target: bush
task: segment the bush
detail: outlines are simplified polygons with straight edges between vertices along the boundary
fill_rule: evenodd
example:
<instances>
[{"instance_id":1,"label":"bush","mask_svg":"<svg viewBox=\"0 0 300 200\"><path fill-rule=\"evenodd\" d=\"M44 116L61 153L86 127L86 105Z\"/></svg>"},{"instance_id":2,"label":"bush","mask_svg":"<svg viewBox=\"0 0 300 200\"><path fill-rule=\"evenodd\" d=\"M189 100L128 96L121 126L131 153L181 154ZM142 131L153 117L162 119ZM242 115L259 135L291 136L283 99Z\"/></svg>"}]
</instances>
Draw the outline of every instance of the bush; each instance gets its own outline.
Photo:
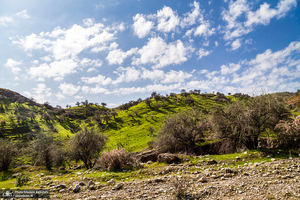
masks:
<instances>
[{"instance_id":1,"label":"bush","mask_svg":"<svg viewBox=\"0 0 300 200\"><path fill-rule=\"evenodd\" d=\"M175 179L172 184L173 188L173 195L174 195L176 199L180 200L183 199L187 199L186 196L187 196L187 192L189 185L187 180L181 180L177 178L176 177L176 181Z\"/></svg>"},{"instance_id":2,"label":"bush","mask_svg":"<svg viewBox=\"0 0 300 200\"><path fill-rule=\"evenodd\" d=\"M107 138L104 134L100 134L93 129L89 129L85 126L80 132L73 136L70 142L71 148L71 157L75 159L76 160L80 160L84 162L86 168L88 169L93 167L99 157L99 155L105 144L106 144Z\"/></svg>"},{"instance_id":3,"label":"bush","mask_svg":"<svg viewBox=\"0 0 300 200\"><path fill-rule=\"evenodd\" d=\"M276 130L279 130L278 139L286 146L288 146L292 148L298 148L300 145L300 115L292 119L286 121L282 121L278 124L276 126Z\"/></svg>"},{"instance_id":4,"label":"bush","mask_svg":"<svg viewBox=\"0 0 300 200\"><path fill-rule=\"evenodd\" d=\"M207 127L207 123L202 120L203 116L201 112L197 110L190 110L183 113L179 113L169 117L166 121L164 125L158 132L157 137L155 142L155 146L164 152L173 152L171 153L179 152L194 153L197 147L197 141L203 137L203 132Z\"/></svg>"},{"instance_id":5,"label":"bush","mask_svg":"<svg viewBox=\"0 0 300 200\"><path fill-rule=\"evenodd\" d=\"M120 170L125 168L129 168L138 167L135 157L130 153L128 152L123 148L117 148L119 149L115 149L109 152L104 152L101 156L99 160L100 165L103 170L114 171Z\"/></svg>"},{"instance_id":6,"label":"bush","mask_svg":"<svg viewBox=\"0 0 300 200\"><path fill-rule=\"evenodd\" d=\"M0 142L0 171L6 171L8 170L11 163L12 163L13 159L17 152L17 149L15 144L6 139L1 139Z\"/></svg>"},{"instance_id":7,"label":"bush","mask_svg":"<svg viewBox=\"0 0 300 200\"><path fill-rule=\"evenodd\" d=\"M30 179L29 175L25 174L22 174L22 173L16 177L16 187L21 187L27 184L30 180Z\"/></svg>"}]
</instances>

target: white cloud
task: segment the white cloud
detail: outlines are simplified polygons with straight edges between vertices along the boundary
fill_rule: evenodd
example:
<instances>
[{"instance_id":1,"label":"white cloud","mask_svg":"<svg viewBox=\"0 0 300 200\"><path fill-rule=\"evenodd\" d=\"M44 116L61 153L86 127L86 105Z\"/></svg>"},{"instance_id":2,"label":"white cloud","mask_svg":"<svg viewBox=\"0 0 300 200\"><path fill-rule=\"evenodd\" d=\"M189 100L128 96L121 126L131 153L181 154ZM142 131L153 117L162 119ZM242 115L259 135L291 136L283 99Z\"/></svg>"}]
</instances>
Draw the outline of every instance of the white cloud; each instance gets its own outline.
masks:
<instances>
[{"instance_id":1,"label":"white cloud","mask_svg":"<svg viewBox=\"0 0 300 200\"><path fill-rule=\"evenodd\" d=\"M62 83L61 83L59 87L59 88L62 92L63 94L71 96L75 94L79 91L81 87L80 86L76 86L72 84Z\"/></svg>"},{"instance_id":2,"label":"white cloud","mask_svg":"<svg viewBox=\"0 0 300 200\"><path fill-rule=\"evenodd\" d=\"M154 37L156 38L151 38L145 46L138 50L138 55L139 53L140 57L134 57L133 60L132 64L134 65L149 64L154 64L153 68L161 68L168 65L175 64L180 64L187 61L189 56L190 56L190 52L192 52L195 50L190 46L184 46L184 45L181 40L167 44L163 39L159 37Z\"/></svg>"},{"instance_id":3,"label":"white cloud","mask_svg":"<svg viewBox=\"0 0 300 200\"><path fill-rule=\"evenodd\" d=\"M132 82L136 81L140 79L141 71L136 69L137 68L132 67L128 67L124 68L125 67L119 67L114 73L118 74L119 76L119 77L111 83L116 84L118 84L122 82Z\"/></svg>"},{"instance_id":4,"label":"white cloud","mask_svg":"<svg viewBox=\"0 0 300 200\"><path fill-rule=\"evenodd\" d=\"M242 43L241 45L241 39L235 39L237 40L233 41L231 45L232 49L230 50L234 50L232 51L236 50L241 47Z\"/></svg>"},{"instance_id":5,"label":"white cloud","mask_svg":"<svg viewBox=\"0 0 300 200\"><path fill-rule=\"evenodd\" d=\"M154 25L154 23L146 20L144 15L142 14L138 14L133 17L134 22L133 26L134 30L134 32L139 38L143 38L149 34Z\"/></svg>"},{"instance_id":6,"label":"white cloud","mask_svg":"<svg viewBox=\"0 0 300 200\"><path fill-rule=\"evenodd\" d=\"M199 20L200 17L203 21L203 15L201 13L200 6L199 2L194 1L194 3L189 5L194 7L193 8L191 12L185 14L185 17L181 20L180 24L182 28L193 25Z\"/></svg>"},{"instance_id":7,"label":"white cloud","mask_svg":"<svg viewBox=\"0 0 300 200\"><path fill-rule=\"evenodd\" d=\"M106 93L109 91L106 89L98 86L94 87L82 86L82 88L81 88L84 93L89 94L95 94Z\"/></svg>"},{"instance_id":8,"label":"white cloud","mask_svg":"<svg viewBox=\"0 0 300 200\"><path fill-rule=\"evenodd\" d=\"M136 53L137 52L137 48L133 48L131 49L126 52L124 52L120 49L113 50L109 52L108 56L106 58L111 66L113 64L117 64L121 65L126 58Z\"/></svg>"},{"instance_id":9,"label":"white cloud","mask_svg":"<svg viewBox=\"0 0 300 200\"><path fill-rule=\"evenodd\" d=\"M7 24L12 22L15 20L11 17L5 16L1 17L0 18L0 25L7 26Z\"/></svg>"},{"instance_id":10,"label":"white cloud","mask_svg":"<svg viewBox=\"0 0 300 200\"><path fill-rule=\"evenodd\" d=\"M231 74L239 70L241 66L239 65L241 64L237 64L231 63L230 62L229 67L225 65L222 65L221 68L221 73L222 75Z\"/></svg>"},{"instance_id":11,"label":"white cloud","mask_svg":"<svg viewBox=\"0 0 300 200\"><path fill-rule=\"evenodd\" d=\"M157 81L163 79L165 75L165 73L161 70L156 70L156 69L151 71L144 68L142 68L142 72L143 70L141 77L144 79L149 79L153 81Z\"/></svg>"},{"instance_id":12,"label":"white cloud","mask_svg":"<svg viewBox=\"0 0 300 200\"><path fill-rule=\"evenodd\" d=\"M254 27L258 25L268 25L271 19L276 17L278 19L285 16L287 12L289 12L294 6L295 8L297 4L296 0L280 0L275 9L270 8L270 4L266 3L261 4L259 9L252 11L251 9L250 3L247 2L247 0L239 0L235 1L230 1L228 10L223 10L222 15L222 19L227 22L227 24L224 33L225 33L224 38L226 40L231 40L233 39L249 33L249 32L253 31ZM246 18L246 20L243 19Z\"/></svg>"},{"instance_id":13,"label":"white cloud","mask_svg":"<svg viewBox=\"0 0 300 200\"><path fill-rule=\"evenodd\" d=\"M25 19L32 18L28 15L27 10L23 10L23 11L16 13L16 16L23 18L27 18Z\"/></svg>"},{"instance_id":14,"label":"white cloud","mask_svg":"<svg viewBox=\"0 0 300 200\"><path fill-rule=\"evenodd\" d=\"M211 53L213 52L211 51L205 50L204 48L200 48L199 51L196 52L196 54L197 54L199 59L200 59L205 56L207 56Z\"/></svg>"},{"instance_id":15,"label":"white cloud","mask_svg":"<svg viewBox=\"0 0 300 200\"><path fill-rule=\"evenodd\" d=\"M30 67L28 73L28 74L32 76L32 78L42 78L39 80L43 80L45 78L58 78L62 79L65 76L69 74L75 73L77 72L76 70L78 66L78 63L73 60L70 59L68 60L55 61L49 64L44 63L37 67Z\"/></svg>"},{"instance_id":16,"label":"white cloud","mask_svg":"<svg viewBox=\"0 0 300 200\"><path fill-rule=\"evenodd\" d=\"M215 46L218 47L219 45L218 41L215 41Z\"/></svg>"},{"instance_id":17,"label":"white cloud","mask_svg":"<svg viewBox=\"0 0 300 200\"><path fill-rule=\"evenodd\" d=\"M112 83L112 82L111 78L106 78L105 76L99 75L96 77L82 77L81 79L84 83L91 84L107 85Z\"/></svg>"},{"instance_id":18,"label":"white cloud","mask_svg":"<svg viewBox=\"0 0 300 200\"><path fill-rule=\"evenodd\" d=\"M166 32L174 31L175 29L179 24L180 20L176 13L169 7L165 6L164 7L162 10L157 11L157 15L156 15L158 23L157 28L159 31Z\"/></svg>"},{"instance_id":19,"label":"white cloud","mask_svg":"<svg viewBox=\"0 0 300 200\"><path fill-rule=\"evenodd\" d=\"M192 75L192 74L187 73L180 70L181 71L177 71L171 70L171 71L165 74L164 80L162 80L162 83L172 83L183 82L187 79L193 76Z\"/></svg>"},{"instance_id":20,"label":"white cloud","mask_svg":"<svg viewBox=\"0 0 300 200\"><path fill-rule=\"evenodd\" d=\"M22 62L20 61L16 61L12 59L8 59L5 65L6 67L10 68L12 72L14 75L18 74L21 70L21 68L17 66L23 65L22 64Z\"/></svg>"},{"instance_id":21,"label":"white cloud","mask_svg":"<svg viewBox=\"0 0 300 200\"><path fill-rule=\"evenodd\" d=\"M215 32L215 28L210 29L210 24L208 23L204 23L202 24L196 28L195 32L194 33L195 36L202 36L207 37L213 35Z\"/></svg>"},{"instance_id":22,"label":"white cloud","mask_svg":"<svg viewBox=\"0 0 300 200\"><path fill-rule=\"evenodd\" d=\"M38 84L36 88L33 88L33 94L27 91L24 93L28 96L32 97L39 103L50 102L50 101L49 97L50 98L52 94L51 92L51 88L47 88L45 84Z\"/></svg>"}]
</instances>

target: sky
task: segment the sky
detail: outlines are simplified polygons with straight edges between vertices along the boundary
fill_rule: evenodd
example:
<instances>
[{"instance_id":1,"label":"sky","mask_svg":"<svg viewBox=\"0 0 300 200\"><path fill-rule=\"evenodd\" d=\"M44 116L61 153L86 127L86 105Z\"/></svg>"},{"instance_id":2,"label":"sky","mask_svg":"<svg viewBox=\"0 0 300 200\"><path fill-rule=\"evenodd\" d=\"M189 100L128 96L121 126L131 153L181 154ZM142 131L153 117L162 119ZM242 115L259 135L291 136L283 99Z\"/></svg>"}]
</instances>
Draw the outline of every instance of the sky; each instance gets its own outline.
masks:
<instances>
[{"instance_id":1,"label":"sky","mask_svg":"<svg viewBox=\"0 0 300 200\"><path fill-rule=\"evenodd\" d=\"M155 91L163 96L172 92L178 93L183 89L188 91L196 89L202 92L246 93L251 95L261 91L272 92L296 92L300 87L300 15L299 0L213 0L207 1L171 0L29 0L0 0L0 87L15 91L40 103L48 102L53 106L59 105L63 107L87 100L94 103L107 103L108 107L114 107L139 98L145 98Z\"/></svg>"}]
</instances>

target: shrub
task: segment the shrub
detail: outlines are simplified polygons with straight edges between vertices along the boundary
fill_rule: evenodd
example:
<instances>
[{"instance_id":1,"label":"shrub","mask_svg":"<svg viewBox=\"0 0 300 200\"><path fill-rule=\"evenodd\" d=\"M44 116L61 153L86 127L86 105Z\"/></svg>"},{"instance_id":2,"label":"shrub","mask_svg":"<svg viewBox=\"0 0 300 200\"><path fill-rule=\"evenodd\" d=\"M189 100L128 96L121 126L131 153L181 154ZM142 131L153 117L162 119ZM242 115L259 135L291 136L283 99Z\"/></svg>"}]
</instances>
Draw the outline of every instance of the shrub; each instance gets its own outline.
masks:
<instances>
[{"instance_id":1,"label":"shrub","mask_svg":"<svg viewBox=\"0 0 300 200\"><path fill-rule=\"evenodd\" d=\"M128 152L123 148L117 148L119 149L115 149L109 152L104 152L101 156L99 160L100 165L103 170L113 171L120 170L126 168L138 167L136 161L135 157L130 153Z\"/></svg>"},{"instance_id":2,"label":"shrub","mask_svg":"<svg viewBox=\"0 0 300 200\"><path fill-rule=\"evenodd\" d=\"M180 200L182 199L186 199L187 193L186 195L189 186L188 182L185 180L181 180L177 178L173 181L172 185L173 187L173 195L174 195L176 199Z\"/></svg>"},{"instance_id":3,"label":"shrub","mask_svg":"<svg viewBox=\"0 0 300 200\"><path fill-rule=\"evenodd\" d=\"M0 142L0 171L6 171L8 170L11 163L12 163L13 159L17 152L17 149L15 144L6 139L1 139Z\"/></svg>"},{"instance_id":4,"label":"shrub","mask_svg":"<svg viewBox=\"0 0 300 200\"><path fill-rule=\"evenodd\" d=\"M99 157L99 154L106 143L108 137L103 134L100 134L93 129L89 129L85 126L80 132L73 136L70 142L71 148L71 157L77 160L80 160L84 162L85 166L87 169L91 168L95 165L96 161Z\"/></svg>"},{"instance_id":5,"label":"shrub","mask_svg":"<svg viewBox=\"0 0 300 200\"><path fill-rule=\"evenodd\" d=\"M278 124L277 124L275 129L280 131L278 135L278 137L279 141L283 142L284 145L294 148L300 146L300 115L292 119L286 121L282 121Z\"/></svg>"},{"instance_id":6,"label":"shrub","mask_svg":"<svg viewBox=\"0 0 300 200\"><path fill-rule=\"evenodd\" d=\"M22 173L16 177L16 187L21 187L27 184L30 180L30 178L28 174L22 174Z\"/></svg>"},{"instance_id":7,"label":"shrub","mask_svg":"<svg viewBox=\"0 0 300 200\"><path fill-rule=\"evenodd\" d=\"M206 122L203 122L203 116L201 112L197 110L190 110L183 113L179 113L169 117L166 121L162 128L158 132L157 137L155 142L155 146L165 152L179 152L194 153L197 147L197 140L203 136L203 132L207 127Z\"/></svg>"}]
</instances>

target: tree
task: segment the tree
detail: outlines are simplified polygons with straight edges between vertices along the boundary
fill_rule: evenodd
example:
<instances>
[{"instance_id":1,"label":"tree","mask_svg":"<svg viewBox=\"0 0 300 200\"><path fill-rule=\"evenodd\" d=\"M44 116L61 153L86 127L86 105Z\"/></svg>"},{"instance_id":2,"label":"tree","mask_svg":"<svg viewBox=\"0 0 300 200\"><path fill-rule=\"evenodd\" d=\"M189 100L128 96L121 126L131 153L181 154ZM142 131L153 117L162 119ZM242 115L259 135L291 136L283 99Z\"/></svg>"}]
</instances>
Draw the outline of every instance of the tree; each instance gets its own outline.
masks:
<instances>
[{"instance_id":1,"label":"tree","mask_svg":"<svg viewBox=\"0 0 300 200\"><path fill-rule=\"evenodd\" d=\"M282 119L287 118L288 112L283 103L280 99L273 95L267 94L264 95L253 97L247 100L244 105L240 102L236 102L230 105L225 108L221 107L216 107L212 114L212 121L214 130L220 138L228 138L232 141L234 145L243 144L249 149L256 149L258 146L258 138L262 133L268 129L274 130L277 123Z\"/></svg>"},{"instance_id":2,"label":"tree","mask_svg":"<svg viewBox=\"0 0 300 200\"><path fill-rule=\"evenodd\" d=\"M183 113L178 113L168 118L162 128L158 131L157 138L155 142L155 146L162 149L163 151L176 152L181 152L194 153L197 148L197 142L203 135L203 131L207 128L207 123L203 121L203 118L200 111L196 110L189 110Z\"/></svg>"},{"instance_id":3,"label":"tree","mask_svg":"<svg viewBox=\"0 0 300 200\"><path fill-rule=\"evenodd\" d=\"M52 167L55 159L54 157L55 157L54 153L56 148L54 142L54 137L46 135L47 134L40 134L37 136L37 140L33 141L33 156L36 164L38 164L45 165L48 170L51 170Z\"/></svg>"},{"instance_id":4,"label":"tree","mask_svg":"<svg viewBox=\"0 0 300 200\"><path fill-rule=\"evenodd\" d=\"M149 98L146 98L145 101L146 105L150 107L152 102L153 101Z\"/></svg>"},{"instance_id":5,"label":"tree","mask_svg":"<svg viewBox=\"0 0 300 200\"><path fill-rule=\"evenodd\" d=\"M279 141L280 141L287 146L294 148L298 148L300 145L300 114L299 116L288 119L289 120L282 121L278 124L277 124L275 129L280 131L278 135L278 137Z\"/></svg>"},{"instance_id":6,"label":"tree","mask_svg":"<svg viewBox=\"0 0 300 200\"><path fill-rule=\"evenodd\" d=\"M104 145L106 144L107 138L104 134L100 134L93 129L89 129L85 126L81 131L73 136L70 142L71 148L71 153L73 158L77 160L80 160L84 162L86 168L88 169L92 168L95 164Z\"/></svg>"},{"instance_id":7,"label":"tree","mask_svg":"<svg viewBox=\"0 0 300 200\"><path fill-rule=\"evenodd\" d=\"M9 167L13 160L15 155L16 155L17 151L16 145L12 142L6 139L0 139L0 171L6 171L10 168Z\"/></svg>"},{"instance_id":8,"label":"tree","mask_svg":"<svg viewBox=\"0 0 300 200\"><path fill-rule=\"evenodd\" d=\"M104 107L106 107L108 105L104 102L103 102L100 104Z\"/></svg>"}]
</instances>

